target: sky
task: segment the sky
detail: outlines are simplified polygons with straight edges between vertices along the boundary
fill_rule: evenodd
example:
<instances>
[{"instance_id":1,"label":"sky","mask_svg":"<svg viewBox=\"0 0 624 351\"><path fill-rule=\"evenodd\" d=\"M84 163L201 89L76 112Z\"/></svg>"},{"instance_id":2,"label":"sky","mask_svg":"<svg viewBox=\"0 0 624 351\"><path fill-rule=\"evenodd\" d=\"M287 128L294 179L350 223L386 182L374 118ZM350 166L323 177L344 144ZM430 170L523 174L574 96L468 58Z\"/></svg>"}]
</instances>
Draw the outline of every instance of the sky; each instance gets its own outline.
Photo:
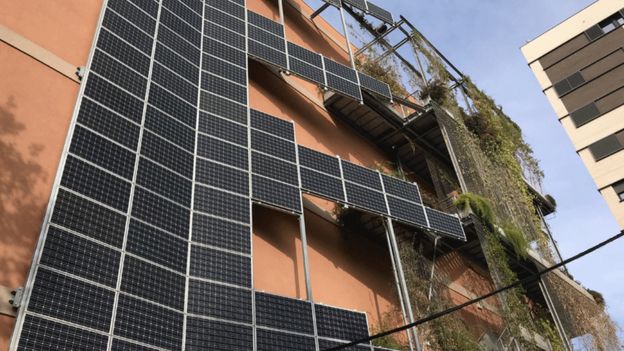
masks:
<instances>
[{"instance_id":1,"label":"sky","mask_svg":"<svg viewBox=\"0 0 624 351\"><path fill-rule=\"evenodd\" d=\"M554 236L565 259L618 233L619 229L605 202L597 191L596 186L580 159L528 66L520 50L522 45L590 4L592 0L515 0L511 1L491 0L380 0L376 2L397 16L401 13L465 74L503 106L505 112L521 126L526 140L531 144L545 172L544 190L557 200L557 212L547 218ZM571 274L586 287L601 292L607 301L609 313L620 326L624 326L624 238L569 265ZM327 19L334 23L337 10L327 10ZM320 0L308 0L311 7L320 4Z\"/></svg>"}]
</instances>

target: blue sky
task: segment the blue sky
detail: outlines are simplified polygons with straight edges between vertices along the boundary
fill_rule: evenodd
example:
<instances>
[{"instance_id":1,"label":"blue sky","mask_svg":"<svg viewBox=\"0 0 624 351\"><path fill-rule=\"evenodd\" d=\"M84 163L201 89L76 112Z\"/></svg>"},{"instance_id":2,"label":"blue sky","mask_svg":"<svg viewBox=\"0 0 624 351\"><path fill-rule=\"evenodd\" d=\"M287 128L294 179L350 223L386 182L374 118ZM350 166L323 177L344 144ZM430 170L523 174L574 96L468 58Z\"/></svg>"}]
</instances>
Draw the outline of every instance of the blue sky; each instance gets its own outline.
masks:
<instances>
[{"instance_id":1,"label":"blue sky","mask_svg":"<svg viewBox=\"0 0 624 351\"><path fill-rule=\"evenodd\" d=\"M619 228L560 124L520 51L522 45L591 3L591 0L532 0L512 1L490 0L393 0L377 1L397 17L400 13L408 19L426 36L462 71L473 78L474 82L491 95L522 128L526 138L533 147L545 173L544 191L554 196L558 204L557 212L549 217L549 222L564 257L569 257L619 232ZM620 325L624 326L624 239L617 242L571 264L569 268L574 277L587 287L602 292L607 301L610 314ZM327 11L329 19L338 12L332 9ZM313 6L319 5L319 0L306 1Z\"/></svg>"}]
</instances>

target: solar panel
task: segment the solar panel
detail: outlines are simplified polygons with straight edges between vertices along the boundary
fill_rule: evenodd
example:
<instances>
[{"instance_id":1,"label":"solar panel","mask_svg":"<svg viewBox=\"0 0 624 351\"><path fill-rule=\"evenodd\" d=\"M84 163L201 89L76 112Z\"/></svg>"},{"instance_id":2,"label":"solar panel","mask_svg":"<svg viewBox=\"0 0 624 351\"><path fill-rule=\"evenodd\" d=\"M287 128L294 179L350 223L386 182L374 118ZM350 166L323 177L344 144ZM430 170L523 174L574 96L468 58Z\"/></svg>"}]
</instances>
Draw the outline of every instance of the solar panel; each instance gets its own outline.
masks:
<instances>
[{"instance_id":1,"label":"solar panel","mask_svg":"<svg viewBox=\"0 0 624 351\"><path fill-rule=\"evenodd\" d=\"M257 325L282 330L314 335L312 313L312 308L310 302L306 301L289 298L261 292L255 292L256 316L256 321Z\"/></svg>"},{"instance_id":2,"label":"solar panel","mask_svg":"<svg viewBox=\"0 0 624 351\"><path fill-rule=\"evenodd\" d=\"M323 67L322 57L321 55L303 47L291 42L287 42L289 55L302 61L308 64L319 68Z\"/></svg>"},{"instance_id":3,"label":"solar panel","mask_svg":"<svg viewBox=\"0 0 624 351\"><path fill-rule=\"evenodd\" d=\"M338 158L330 156L312 149L299 145L298 150L299 161L300 165L332 176L341 177L340 163Z\"/></svg>"},{"instance_id":4,"label":"solar panel","mask_svg":"<svg viewBox=\"0 0 624 351\"><path fill-rule=\"evenodd\" d=\"M141 158L138 166L136 182L143 187L167 198L183 206L190 207L191 199L192 185L191 181L147 159Z\"/></svg>"},{"instance_id":5,"label":"solar panel","mask_svg":"<svg viewBox=\"0 0 624 351\"><path fill-rule=\"evenodd\" d=\"M248 195L249 191L249 174L245 171L240 170L203 159L197 159L196 164L196 182L233 192L242 195Z\"/></svg>"},{"instance_id":6,"label":"solar panel","mask_svg":"<svg viewBox=\"0 0 624 351\"><path fill-rule=\"evenodd\" d=\"M158 349L152 347L148 347L130 342L125 340L117 339L119 338L114 338L112 343L111 350L114 351L154 351Z\"/></svg>"},{"instance_id":7,"label":"solar panel","mask_svg":"<svg viewBox=\"0 0 624 351\"><path fill-rule=\"evenodd\" d=\"M256 130L251 130L251 145L252 149L292 162L296 162L296 151L295 149L296 145L290 141L270 135L266 133Z\"/></svg>"},{"instance_id":8,"label":"solar panel","mask_svg":"<svg viewBox=\"0 0 624 351\"><path fill-rule=\"evenodd\" d=\"M284 37L284 28L281 24L254 12L250 11L246 11L248 12L248 23L256 26L260 28L276 35L280 37Z\"/></svg>"},{"instance_id":9,"label":"solar panel","mask_svg":"<svg viewBox=\"0 0 624 351\"><path fill-rule=\"evenodd\" d=\"M201 15L191 9L179 1L177 0L162 0L162 4L164 8L166 8L197 30L201 30L202 20Z\"/></svg>"},{"instance_id":10,"label":"solar panel","mask_svg":"<svg viewBox=\"0 0 624 351\"><path fill-rule=\"evenodd\" d=\"M215 75L209 74L202 74L201 88L205 90L233 101L243 104L245 104L247 100L247 87L227 80Z\"/></svg>"},{"instance_id":11,"label":"solar panel","mask_svg":"<svg viewBox=\"0 0 624 351\"><path fill-rule=\"evenodd\" d=\"M253 175L252 186L252 193L255 200L299 213L301 212L301 203L300 188L292 186L257 175Z\"/></svg>"},{"instance_id":12,"label":"solar panel","mask_svg":"<svg viewBox=\"0 0 624 351\"><path fill-rule=\"evenodd\" d=\"M250 290L226 286L214 283L192 279L190 279L188 293L188 313L203 316L229 320L246 323L251 323L252 319L252 293Z\"/></svg>"},{"instance_id":13,"label":"solar panel","mask_svg":"<svg viewBox=\"0 0 624 351\"><path fill-rule=\"evenodd\" d=\"M279 137L294 141L294 126L292 122L289 122L257 110L251 109L250 112L250 125L254 128Z\"/></svg>"},{"instance_id":14,"label":"solar panel","mask_svg":"<svg viewBox=\"0 0 624 351\"><path fill-rule=\"evenodd\" d=\"M160 26L157 37L157 41L165 46L176 54L182 57L197 66L199 65L201 52L198 47L188 42L181 37L176 33L164 26Z\"/></svg>"},{"instance_id":15,"label":"solar panel","mask_svg":"<svg viewBox=\"0 0 624 351\"><path fill-rule=\"evenodd\" d=\"M347 203L355 206L359 208L368 210L377 213L386 214L388 213L383 193L372 189L357 185L347 181L345 183Z\"/></svg>"},{"instance_id":16,"label":"solar panel","mask_svg":"<svg viewBox=\"0 0 624 351\"><path fill-rule=\"evenodd\" d=\"M302 190L336 201L345 202L343 183L342 179L326 175L303 167L300 168L301 180L301 186Z\"/></svg>"},{"instance_id":17,"label":"solar panel","mask_svg":"<svg viewBox=\"0 0 624 351\"><path fill-rule=\"evenodd\" d=\"M298 186L298 170L296 165L292 163L283 161L276 158L255 152L252 152L252 172L256 174L280 181L294 186Z\"/></svg>"},{"instance_id":18,"label":"solar panel","mask_svg":"<svg viewBox=\"0 0 624 351\"><path fill-rule=\"evenodd\" d=\"M179 17L163 7L160 13L160 23L166 26L192 44L199 47L201 43L201 34L199 31L199 29L194 27Z\"/></svg>"},{"instance_id":19,"label":"solar panel","mask_svg":"<svg viewBox=\"0 0 624 351\"><path fill-rule=\"evenodd\" d=\"M188 246L188 242L185 240L158 229L145 223L132 219L129 226L126 249L130 253L184 274L186 271L186 267Z\"/></svg>"},{"instance_id":20,"label":"solar panel","mask_svg":"<svg viewBox=\"0 0 624 351\"><path fill-rule=\"evenodd\" d=\"M360 72L358 72L359 80L362 88L382 96L388 99L392 99L392 94L389 85L386 83Z\"/></svg>"},{"instance_id":21,"label":"solar panel","mask_svg":"<svg viewBox=\"0 0 624 351\"><path fill-rule=\"evenodd\" d=\"M271 330L257 329L257 351L311 351L316 349L315 341L314 337L285 333Z\"/></svg>"},{"instance_id":22,"label":"solar panel","mask_svg":"<svg viewBox=\"0 0 624 351\"><path fill-rule=\"evenodd\" d=\"M444 234L453 238L466 241L466 238L461 221L457 216L452 215L426 207L425 208L430 227L434 230L442 234Z\"/></svg>"},{"instance_id":23,"label":"solar panel","mask_svg":"<svg viewBox=\"0 0 624 351\"><path fill-rule=\"evenodd\" d=\"M274 49L251 39L248 39L248 49L249 55L253 56L264 61L282 68L287 68L287 59L285 53Z\"/></svg>"},{"instance_id":24,"label":"solar panel","mask_svg":"<svg viewBox=\"0 0 624 351\"><path fill-rule=\"evenodd\" d=\"M376 190L382 191L382 187L381 180L379 173L368 168L360 166L344 160L341 160L342 164L343 175L345 179L358 184L363 185Z\"/></svg>"},{"instance_id":25,"label":"solar panel","mask_svg":"<svg viewBox=\"0 0 624 351\"><path fill-rule=\"evenodd\" d=\"M390 215L402 221L424 227L428 226L427 220L425 216L425 211L422 206L417 204L399 199L392 196L388 194L387 199Z\"/></svg>"},{"instance_id":26,"label":"solar panel","mask_svg":"<svg viewBox=\"0 0 624 351\"><path fill-rule=\"evenodd\" d=\"M59 350L82 349L87 350L106 349L108 341L108 336L88 331L82 328L67 325L30 315L27 315L24 320L21 337L18 344L18 350Z\"/></svg>"},{"instance_id":27,"label":"solar panel","mask_svg":"<svg viewBox=\"0 0 624 351\"><path fill-rule=\"evenodd\" d=\"M339 8L340 6L341 8L341 4L340 0L322 0L329 4Z\"/></svg>"},{"instance_id":28,"label":"solar panel","mask_svg":"<svg viewBox=\"0 0 624 351\"><path fill-rule=\"evenodd\" d=\"M292 56L289 56L290 71L302 77L322 85L326 85L325 77L324 72L321 68L308 64Z\"/></svg>"},{"instance_id":29,"label":"solar panel","mask_svg":"<svg viewBox=\"0 0 624 351\"><path fill-rule=\"evenodd\" d=\"M242 35L246 34L245 33L245 24L244 20L229 15L223 12L213 8L207 5L205 13L205 20L219 25L230 30Z\"/></svg>"},{"instance_id":30,"label":"solar panel","mask_svg":"<svg viewBox=\"0 0 624 351\"><path fill-rule=\"evenodd\" d=\"M186 343L186 350L192 351L209 350L221 351L240 350L253 350L253 328L249 326L225 322L193 317L189 317L187 322Z\"/></svg>"},{"instance_id":31,"label":"solar panel","mask_svg":"<svg viewBox=\"0 0 624 351\"><path fill-rule=\"evenodd\" d=\"M327 58L323 56L324 66L327 72L344 79L348 80L352 82L357 83L357 72L350 67L347 66Z\"/></svg>"},{"instance_id":32,"label":"solar panel","mask_svg":"<svg viewBox=\"0 0 624 351\"><path fill-rule=\"evenodd\" d=\"M205 3L230 15L244 20L245 14L245 8L233 2L226 0L205 0Z\"/></svg>"},{"instance_id":33,"label":"solar panel","mask_svg":"<svg viewBox=\"0 0 624 351\"><path fill-rule=\"evenodd\" d=\"M132 210L132 216L139 219L156 226L166 231L184 238L188 237L189 217L190 210L173 202L141 188L137 187L135 191Z\"/></svg>"},{"instance_id":34,"label":"solar panel","mask_svg":"<svg viewBox=\"0 0 624 351\"><path fill-rule=\"evenodd\" d=\"M197 101L197 95L198 93L197 86L193 83L183 78L172 71L159 64L155 64L152 73L152 81L158 84L190 104L195 105Z\"/></svg>"},{"instance_id":35,"label":"solar panel","mask_svg":"<svg viewBox=\"0 0 624 351\"><path fill-rule=\"evenodd\" d=\"M247 109L245 105L239 104L210 93L202 91L200 94L200 109L209 113L243 124L247 124Z\"/></svg>"},{"instance_id":36,"label":"solar panel","mask_svg":"<svg viewBox=\"0 0 624 351\"><path fill-rule=\"evenodd\" d=\"M388 11L376 5L369 1L367 1L368 9L369 14L389 24L394 24L394 20L391 12Z\"/></svg>"},{"instance_id":37,"label":"solar panel","mask_svg":"<svg viewBox=\"0 0 624 351\"><path fill-rule=\"evenodd\" d=\"M348 4L353 6L361 10L366 11L367 9L367 5L366 0L341 0Z\"/></svg>"},{"instance_id":38,"label":"solar panel","mask_svg":"<svg viewBox=\"0 0 624 351\"><path fill-rule=\"evenodd\" d=\"M203 213L218 216L224 218L233 220L244 223L249 223L249 211L248 198L219 190L202 186L196 186L195 189L194 209Z\"/></svg>"},{"instance_id":39,"label":"solar panel","mask_svg":"<svg viewBox=\"0 0 624 351\"><path fill-rule=\"evenodd\" d=\"M206 20L204 27L204 34L209 37L217 40L227 44L236 48L240 50L245 50L246 41L245 36L220 26Z\"/></svg>"},{"instance_id":40,"label":"solar panel","mask_svg":"<svg viewBox=\"0 0 624 351\"><path fill-rule=\"evenodd\" d=\"M145 116L144 127L148 130L174 144L190 152L194 152L195 136L195 130L176 119L171 117L155 108L148 106L147 111Z\"/></svg>"},{"instance_id":41,"label":"solar panel","mask_svg":"<svg viewBox=\"0 0 624 351\"><path fill-rule=\"evenodd\" d=\"M245 287L251 287L251 260L249 257L226 252L196 245L192 245L190 260L190 275L193 277L202 278L214 281Z\"/></svg>"},{"instance_id":42,"label":"solar panel","mask_svg":"<svg viewBox=\"0 0 624 351\"><path fill-rule=\"evenodd\" d=\"M319 348L323 350L333 347L346 344L346 342L339 342L334 340L330 340L319 338ZM365 345L356 345L358 346L353 346L345 348L342 350L349 351L369 351L371 350L371 346Z\"/></svg>"},{"instance_id":43,"label":"solar panel","mask_svg":"<svg viewBox=\"0 0 624 351\"><path fill-rule=\"evenodd\" d=\"M81 103L77 122L81 125L86 127L136 152L139 138L140 127L129 120L106 108L92 100L85 97Z\"/></svg>"},{"instance_id":44,"label":"solar panel","mask_svg":"<svg viewBox=\"0 0 624 351\"><path fill-rule=\"evenodd\" d=\"M348 341L351 341L366 337L368 336L368 325L365 313L347 310L319 304L315 304L315 308L318 336L325 337Z\"/></svg>"},{"instance_id":45,"label":"solar panel","mask_svg":"<svg viewBox=\"0 0 624 351\"><path fill-rule=\"evenodd\" d=\"M202 157L245 170L248 168L248 151L247 149L234 144L223 141L201 134L198 136L197 155Z\"/></svg>"},{"instance_id":46,"label":"solar panel","mask_svg":"<svg viewBox=\"0 0 624 351\"><path fill-rule=\"evenodd\" d=\"M249 254L251 249L250 238L250 227L247 225L205 215L198 213L193 213L193 224L191 241L199 243L242 253Z\"/></svg>"},{"instance_id":47,"label":"solar panel","mask_svg":"<svg viewBox=\"0 0 624 351\"><path fill-rule=\"evenodd\" d=\"M261 43L274 49L281 52L285 52L286 43L283 37L275 35L260 28L253 25L248 25L248 32L249 38Z\"/></svg>"},{"instance_id":48,"label":"solar panel","mask_svg":"<svg viewBox=\"0 0 624 351\"><path fill-rule=\"evenodd\" d=\"M238 66L231 64L225 60L214 57L210 55L204 55L202 61L202 69L206 72L221 76L229 80L243 85L247 85L247 74L246 70Z\"/></svg>"},{"instance_id":49,"label":"solar panel","mask_svg":"<svg viewBox=\"0 0 624 351\"><path fill-rule=\"evenodd\" d=\"M215 40L208 37L204 37L203 50L211 55L232 63L241 67L246 67L247 57L245 52L223 43Z\"/></svg>"},{"instance_id":50,"label":"solar panel","mask_svg":"<svg viewBox=\"0 0 624 351\"><path fill-rule=\"evenodd\" d=\"M121 290L141 298L151 301L182 311L184 307L184 299L185 279L184 275L157 266L142 260L127 255L124 261Z\"/></svg>"},{"instance_id":51,"label":"solar panel","mask_svg":"<svg viewBox=\"0 0 624 351\"><path fill-rule=\"evenodd\" d=\"M420 193L418 187L415 183L411 183L400 179L382 174L383 183L385 192L396 197L400 198L417 203L422 204Z\"/></svg>"},{"instance_id":52,"label":"solar panel","mask_svg":"<svg viewBox=\"0 0 624 351\"><path fill-rule=\"evenodd\" d=\"M342 78L330 73L326 73L327 86L332 89L348 97L361 101L362 99L360 88L360 86L355 83L348 80Z\"/></svg>"}]
</instances>

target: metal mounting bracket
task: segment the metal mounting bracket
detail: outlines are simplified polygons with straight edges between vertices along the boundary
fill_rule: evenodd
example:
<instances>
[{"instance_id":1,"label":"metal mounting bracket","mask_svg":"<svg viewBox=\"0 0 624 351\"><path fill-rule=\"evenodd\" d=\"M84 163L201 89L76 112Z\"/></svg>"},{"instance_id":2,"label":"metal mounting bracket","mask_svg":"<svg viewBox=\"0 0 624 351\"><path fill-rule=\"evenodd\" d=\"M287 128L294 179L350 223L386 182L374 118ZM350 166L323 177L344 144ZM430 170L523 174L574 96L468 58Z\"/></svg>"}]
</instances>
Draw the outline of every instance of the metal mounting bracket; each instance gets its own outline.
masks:
<instances>
[{"instance_id":1,"label":"metal mounting bracket","mask_svg":"<svg viewBox=\"0 0 624 351\"><path fill-rule=\"evenodd\" d=\"M85 66L81 66L76 68L76 72L75 73L79 80L82 80L85 74L86 69Z\"/></svg>"}]
</instances>

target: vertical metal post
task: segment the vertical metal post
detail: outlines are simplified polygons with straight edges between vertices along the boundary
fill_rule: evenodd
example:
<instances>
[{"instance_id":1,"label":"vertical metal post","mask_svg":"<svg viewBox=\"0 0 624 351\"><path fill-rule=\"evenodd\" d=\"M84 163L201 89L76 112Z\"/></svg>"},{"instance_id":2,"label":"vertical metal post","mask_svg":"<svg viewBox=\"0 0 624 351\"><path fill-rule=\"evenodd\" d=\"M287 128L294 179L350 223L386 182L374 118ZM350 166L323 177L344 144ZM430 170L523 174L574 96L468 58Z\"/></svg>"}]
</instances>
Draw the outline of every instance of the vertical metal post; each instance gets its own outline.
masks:
<instances>
[{"instance_id":1,"label":"vertical metal post","mask_svg":"<svg viewBox=\"0 0 624 351\"><path fill-rule=\"evenodd\" d=\"M317 351L319 349L318 340L318 335L316 319L315 304L313 298L310 275L309 265L309 261L307 249L307 238L305 224L305 219L302 207L302 212L298 217L302 250L303 259L304 267L304 273L306 288L306 298L311 304L313 323L313 328L316 347Z\"/></svg>"},{"instance_id":2,"label":"vertical metal post","mask_svg":"<svg viewBox=\"0 0 624 351\"><path fill-rule=\"evenodd\" d=\"M539 206L536 206L537 211L541 221L544 226L546 233L551 241L556 253L560 263L563 261L563 258L551 232L548 224L546 221L542 211ZM569 272L566 265L563 265L563 268L568 276Z\"/></svg>"},{"instance_id":3,"label":"vertical metal post","mask_svg":"<svg viewBox=\"0 0 624 351\"><path fill-rule=\"evenodd\" d=\"M437 251L437 247L438 241L440 238L439 236L435 236L434 243L434 249L433 253L432 266L430 276L430 285L428 293L428 298L429 302L432 298L433 288L433 280L435 272L435 263Z\"/></svg>"},{"instance_id":4,"label":"vertical metal post","mask_svg":"<svg viewBox=\"0 0 624 351\"><path fill-rule=\"evenodd\" d=\"M564 329L560 319L550 295L546 286L543 280L543 277L540 277L538 283L540 289L543 295L552 318L554 322L559 335L567 351L572 351L572 348Z\"/></svg>"},{"instance_id":5,"label":"vertical metal post","mask_svg":"<svg viewBox=\"0 0 624 351\"><path fill-rule=\"evenodd\" d=\"M356 69L355 62L352 50L348 32L348 28L346 24L343 7L341 6L339 9L342 24L348 52L350 60L352 67L354 70Z\"/></svg>"},{"instance_id":6,"label":"vertical metal post","mask_svg":"<svg viewBox=\"0 0 624 351\"><path fill-rule=\"evenodd\" d=\"M390 249L394 256L397 269L401 290L403 292L403 296L406 297L405 302L407 314L410 323L413 323L415 321L407 287L404 274L394 230L393 225L392 219L388 218L385 218L385 225L386 233L390 240ZM417 328L415 327L410 329L414 335L415 341L416 350L421 351L422 349L418 336Z\"/></svg>"},{"instance_id":7,"label":"vertical metal post","mask_svg":"<svg viewBox=\"0 0 624 351\"><path fill-rule=\"evenodd\" d=\"M290 71L290 64L288 48L288 43L286 39L286 27L284 13L283 0L278 0L278 4L279 12L280 22L284 29L285 52L286 56L286 61L287 75Z\"/></svg>"},{"instance_id":8,"label":"vertical metal post","mask_svg":"<svg viewBox=\"0 0 624 351\"><path fill-rule=\"evenodd\" d=\"M386 230L386 236L394 275L397 292L399 296L399 300L404 322L405 324L409 323L407 316L406 306L403 299L408 300L410 296L403 296L403 294L399 280L396 264L395 258L393 252L389 234ZM407 333L409 343L410 351L414 350L413 338L413 334L410 330Z\"/></svg>"}]
</instances>

